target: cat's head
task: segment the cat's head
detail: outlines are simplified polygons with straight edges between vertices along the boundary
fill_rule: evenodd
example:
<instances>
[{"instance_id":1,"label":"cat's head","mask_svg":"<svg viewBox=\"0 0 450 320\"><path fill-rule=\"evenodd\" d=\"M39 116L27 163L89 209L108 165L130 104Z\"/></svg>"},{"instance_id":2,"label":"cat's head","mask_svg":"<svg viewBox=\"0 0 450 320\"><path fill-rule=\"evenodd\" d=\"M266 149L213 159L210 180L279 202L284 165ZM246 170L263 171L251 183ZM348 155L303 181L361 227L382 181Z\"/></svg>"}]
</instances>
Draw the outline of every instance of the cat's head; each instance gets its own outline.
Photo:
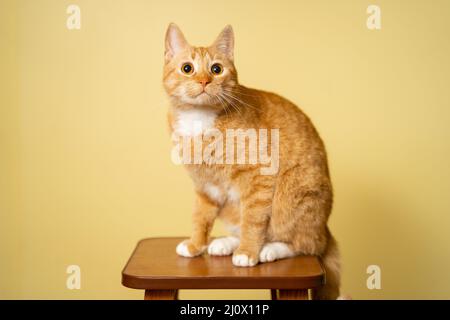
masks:
<instances>
[{"instance_id":1,"label":"cat's head","mask_svg":"<svg viewBox=\"0 0 450 320\"><path fill-rule=\"evenodd\" d=\"M221 108L222 102L237 84L237 75L234 64L233 59L234 38L233 31L231 26L226 26L211 46L207 47L195 47L188 44L180 29L173 22L167 29L165 41L165 59L163 83L166 91L172 100L179 104L186 104L194 106L204 106L208 105L214 107Z\"/></svg>"}]
</instances>

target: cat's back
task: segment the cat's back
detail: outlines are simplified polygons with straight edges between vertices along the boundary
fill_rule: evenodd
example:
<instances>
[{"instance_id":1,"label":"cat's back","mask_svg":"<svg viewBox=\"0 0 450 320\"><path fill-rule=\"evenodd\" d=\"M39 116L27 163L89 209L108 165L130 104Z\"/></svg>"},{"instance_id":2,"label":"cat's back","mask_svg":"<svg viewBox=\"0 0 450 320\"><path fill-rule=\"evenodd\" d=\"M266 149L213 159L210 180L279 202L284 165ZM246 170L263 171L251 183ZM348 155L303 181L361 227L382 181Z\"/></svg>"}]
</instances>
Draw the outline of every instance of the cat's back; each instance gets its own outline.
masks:
<instances>
[{"instance_id":1,"label":"cat's back","mask_svg":"<svg viewBox=\"0 0 450 320\"><path fill-rule=\"evenodd\" d=\"M308 116L296 105L286 98L276 93L262 90L247 88L250 96L257 97L256 105L257 104L260 111L260 115L262 119L274 128L284 129L290 131L295 131L289 133L300 132L305 133L305 130L311 137L313 139L319 138L317 132Z\"/></svg>"}]
</instances>

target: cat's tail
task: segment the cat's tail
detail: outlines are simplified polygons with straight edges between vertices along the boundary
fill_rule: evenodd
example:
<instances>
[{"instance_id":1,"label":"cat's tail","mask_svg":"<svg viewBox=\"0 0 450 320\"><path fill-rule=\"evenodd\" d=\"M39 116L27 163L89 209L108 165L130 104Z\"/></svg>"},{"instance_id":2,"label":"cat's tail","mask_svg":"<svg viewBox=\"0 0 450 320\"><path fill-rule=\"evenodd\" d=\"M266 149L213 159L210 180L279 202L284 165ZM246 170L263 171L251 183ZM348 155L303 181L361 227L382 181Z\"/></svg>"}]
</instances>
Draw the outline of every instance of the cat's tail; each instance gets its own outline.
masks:
<instances>
[{"instance_id":1,"label":"cat's tail","mask_svg":"<svg viewBox=\"0 0 450 320\"><path fill-rule=\"evenodd\" d=\"M321 256L321 260L325 271L325 285L318 289L315 295L315 299L326 300L334 300L339 298L340 278L340 257L338 247L336 241L328 230L329 237L328 241L327 246L324 252Z\"/></svg>"}]
</instances>

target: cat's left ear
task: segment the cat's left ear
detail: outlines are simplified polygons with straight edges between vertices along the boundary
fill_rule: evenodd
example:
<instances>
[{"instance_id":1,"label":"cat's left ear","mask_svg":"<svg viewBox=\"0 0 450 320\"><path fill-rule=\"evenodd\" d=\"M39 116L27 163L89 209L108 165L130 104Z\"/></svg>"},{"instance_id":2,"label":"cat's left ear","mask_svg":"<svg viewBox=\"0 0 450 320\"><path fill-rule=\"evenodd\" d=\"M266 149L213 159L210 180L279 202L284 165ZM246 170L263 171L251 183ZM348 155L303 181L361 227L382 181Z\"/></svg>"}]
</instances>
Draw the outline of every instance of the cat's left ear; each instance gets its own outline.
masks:
<instances>
[{"instance_id":1,"label":"cat's left ear","mask_svg":"<svg viewBox=\"0 0 450 320\"><path fill-rule=\"evenodd\" d=\"M234 33L232 28L231 25L227 25L218 36L213 45L218 51L227 56L230 60L234 60Z\"/></svg>"}]
</instances>

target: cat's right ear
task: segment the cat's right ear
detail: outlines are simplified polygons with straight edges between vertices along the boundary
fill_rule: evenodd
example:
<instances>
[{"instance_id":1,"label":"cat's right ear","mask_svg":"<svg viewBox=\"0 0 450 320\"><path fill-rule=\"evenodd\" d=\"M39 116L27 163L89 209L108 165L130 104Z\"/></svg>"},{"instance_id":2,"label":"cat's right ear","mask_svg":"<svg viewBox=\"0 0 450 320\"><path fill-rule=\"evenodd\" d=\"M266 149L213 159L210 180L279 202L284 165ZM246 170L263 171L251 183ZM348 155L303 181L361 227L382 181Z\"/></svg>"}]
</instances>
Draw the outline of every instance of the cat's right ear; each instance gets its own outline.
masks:
<instances>
[{"instance_id":1,"label":"cat's right ear","mask_svg":"<svg viewBox=\"0 0 450 320\"><path fill-rule=\"evenodd\" d=\"M168 27L165 38L165 60L168 61L172 59L175 55L181 51L185 50L189 45L186 40L183 34L177 25L172 22Z\"/></svg>"}]
</instances>

